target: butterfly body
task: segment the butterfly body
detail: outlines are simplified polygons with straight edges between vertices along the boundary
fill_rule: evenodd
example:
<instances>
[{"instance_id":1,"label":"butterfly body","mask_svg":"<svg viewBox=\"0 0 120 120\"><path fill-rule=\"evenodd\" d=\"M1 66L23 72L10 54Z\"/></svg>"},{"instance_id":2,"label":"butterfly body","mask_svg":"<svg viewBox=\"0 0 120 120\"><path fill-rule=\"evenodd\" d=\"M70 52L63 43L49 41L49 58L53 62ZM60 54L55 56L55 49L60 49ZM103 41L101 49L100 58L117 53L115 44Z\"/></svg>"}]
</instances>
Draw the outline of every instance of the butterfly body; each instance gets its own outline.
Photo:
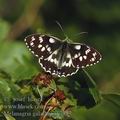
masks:
<instances>
[{"instance_id":1,"label":"butterfly body","mask_svg":"<svg viewBox=\"0 0 120 120\"><path fill-rule=\"evenodd\" d=\"M68 45L67 41L63 41L65 42L62 42L60 47L58 49L58 61L59 61L57 65L58 69L61 69L62 67L62 65L65 60L66 53L68 52Z\"/></svg>"},{"instance_id":2,"label":"butterfly body","mask_svg":"<svg viewBox=\"0 0 120 120\"><path fill-rule=\"evenodd\" d=\"M90 66L97 63L101 60L101 56L99 52L93 48L81 43L73 43L66 41L69 39L61 40L55 37L48 35L34 34L25 38L25 40L26 44L29 49L35 56L39 58L39 63L43 69L47 72L51 73L52 75L63 76L69 76L76 73L80 68L84 68L85 67Z\"/></svg>"}]
</instances>

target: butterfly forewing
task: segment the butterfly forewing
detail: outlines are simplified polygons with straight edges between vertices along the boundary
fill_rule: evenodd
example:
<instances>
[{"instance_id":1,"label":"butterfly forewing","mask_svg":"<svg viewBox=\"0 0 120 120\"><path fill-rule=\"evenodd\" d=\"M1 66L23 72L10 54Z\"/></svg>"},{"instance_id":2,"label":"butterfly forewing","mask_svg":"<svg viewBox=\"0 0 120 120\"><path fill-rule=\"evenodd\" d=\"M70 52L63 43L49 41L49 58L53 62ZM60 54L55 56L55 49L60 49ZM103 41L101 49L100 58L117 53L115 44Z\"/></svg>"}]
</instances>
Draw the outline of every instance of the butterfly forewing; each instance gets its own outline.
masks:
<instances>
[{"instance_id":1,"label":"butterfly forewing","mask_svg":"<svg viewBox=\"0 0 120 120\"><path fill-rule=\"evenodd\" d=\"M98 51L91 47L84 44L78 44L80 43L76 44L69 44L69 46L70 52L72 56L72 60L73 64L76 68L84 68L88 66L90 66L97 63L101 60L101 55Z\"/></svg>"},{"instance_id":2,"label":"butterfly forewing","mask_svg":"<svg viewBox=\"0 0 120 120\"><path fill-rule=\"evenodd\" d=\"M25 38L25 40L26 44L29 49L33 54L41 59L45 59L46 58L51 54L52 54L52 52L56 50L61 44L60 40L57 39L57 38L46 36L48 35L34 34L32 35L31 35Z\"/></svg>"}]
</instances>

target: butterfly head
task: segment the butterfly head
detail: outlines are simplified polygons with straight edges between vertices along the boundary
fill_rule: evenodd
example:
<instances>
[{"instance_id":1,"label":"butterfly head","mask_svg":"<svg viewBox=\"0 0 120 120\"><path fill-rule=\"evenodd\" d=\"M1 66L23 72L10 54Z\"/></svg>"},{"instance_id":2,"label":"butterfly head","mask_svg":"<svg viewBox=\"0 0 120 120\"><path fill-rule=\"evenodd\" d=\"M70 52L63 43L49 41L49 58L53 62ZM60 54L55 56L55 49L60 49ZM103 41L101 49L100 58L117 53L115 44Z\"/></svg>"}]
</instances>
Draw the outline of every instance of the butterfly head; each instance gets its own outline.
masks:
<instances>
[{"instance_id":1,"label":"butterfly head","mask_svg":"<svg viewBox=\"0 0 120 120\"><path fill-rule=\"evenodd\" d=\"M64 40L62 41L65 43L73 43L71 39L66 35Z\"/></svg>"}]
</instances>

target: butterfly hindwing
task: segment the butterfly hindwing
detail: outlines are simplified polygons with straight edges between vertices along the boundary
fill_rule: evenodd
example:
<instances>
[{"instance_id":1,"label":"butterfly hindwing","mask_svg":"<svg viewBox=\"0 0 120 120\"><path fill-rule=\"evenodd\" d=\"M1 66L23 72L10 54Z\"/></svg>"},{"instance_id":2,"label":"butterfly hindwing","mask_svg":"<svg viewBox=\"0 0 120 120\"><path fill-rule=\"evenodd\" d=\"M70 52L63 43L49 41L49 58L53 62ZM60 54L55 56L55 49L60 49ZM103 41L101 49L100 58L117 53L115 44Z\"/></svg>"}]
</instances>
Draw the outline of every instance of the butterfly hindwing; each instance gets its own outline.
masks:
<instances>
[{"instance_id":1,"label":"butterfly hindwing","mask_svg":"<svg viewBox=\"0 0 120 120\"><path fill-rule=\"evenodd\" d=\"M78 71L78 68L74 67L73 63L72 62L72 57L70 52L68 48L67 47L64 53L64 54L61 65L61 69L59 69L59 73L58 71L59 76L70 76L74 74Z\"/></svg>"},{"instance_id":2,"label":"butterfly hindwing","mask_svg":"<svg viewBox=\"0 0 120 120\"><path fill-rule=\"evenodd\" d=\"M39 59L39 63L45 71L51 73L53 75L57 75L58 73L58 67L59 59L59 55L62 53L59 52L59 48L56 49L56 50L52 52L53 53L46 58L44 59Z\"/></svg>"},{"instance_id":3,"label":"butterfly hindwing","mask_svg":"<svg viewBox=\"0 0 120 120\"><path fill-rule=\"evenodd\" d=\"M64 54L64 58L63 56L62 61L60 61L60 57L58 57L62 55L61 47L59 48L53 52L50 56L45 59L39 59L39 62L43 69L47 72L51 73L52 75L56 75L60 77L61 76L65 76L63 77L68 76L69 76L77 72L78 69L74 67L71 60L72 60L71 57L70 53L66 51Z\"/></svg>"},{"instance_id":4,"label":"butterfly hindwing","mask_svg":"<svg viewBox=\"0 0 120 120\"><path fill-rule=\"evenodd\" d=\"M57 75L58 71L57 73L58 70L57 65L53 62L47 61L49 60L39 59L39 63L43 69L47 72L51 73L53 75Z\"/></svg>"}]
</instances>

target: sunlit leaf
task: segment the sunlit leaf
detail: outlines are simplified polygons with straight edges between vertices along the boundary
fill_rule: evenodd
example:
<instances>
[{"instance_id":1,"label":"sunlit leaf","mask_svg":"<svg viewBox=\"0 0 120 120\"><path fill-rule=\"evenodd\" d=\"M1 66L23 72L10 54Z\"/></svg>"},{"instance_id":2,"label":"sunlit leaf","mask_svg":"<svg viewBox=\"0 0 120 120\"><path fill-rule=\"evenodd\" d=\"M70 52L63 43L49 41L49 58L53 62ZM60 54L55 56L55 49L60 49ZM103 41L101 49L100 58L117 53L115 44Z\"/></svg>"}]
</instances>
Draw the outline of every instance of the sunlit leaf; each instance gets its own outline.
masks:
<instances>
[{"instance_id":1,"label":"sunlit leaf","mask_svg":"<svg viewBox=\"0 0 120 120\"><path fill-rule=\"evenodd\" d=\"M16 120L14 117L9 114L5 113L4 114L4 115L6 119L7 120Z\"/></svg>"},{"instance_id":2,"label":"sunlit leaf","mask_svg":"<svg viewBox=\"0 0 120 120\"><path fill-rule=\"evenodd\" d=\"M11 89L7 81L0 78L0 93L5 99L6 97L6 99L11 97L12 95ZM3 92L4 90L4 94Z\"/></svg>"},{"instance_id":3,"label":"sunlit leaf","mask_svg":"<svg viewBox=\"0 0 120 120\"><path fill-rule=\"evenodd\" d=\"M0 42L4 40L6 36L7 35L10 28L10 25L5 21L1 19L0 20Z\"/></svg>"},{"instance_id":4,"label":"sunlit leaf","mask_svg":"<svg viewBox=\"0 0 120 120\"><path fill-rule=\"evenodd\" d=\"M61 112L61 109L57 109L53 110L52 112L50 112L49 116L53 117L52 118L60 120L64 118L64 114L62 110Z\"/></svg>"},{"instance_id":5,"label":"sunlit leaf","mask_svg":"<svg viewBox=\"0 0 120 120\"><path fill-rule=\"evenodd\" d=\"M34 63L36 61L30 61L32 60L31 56L23 43L17 42L15 43L7 43L3 44L1 48L0 49L0 68L2 69L11 75L12 78L20 80L25 79L29 79L34 75L39 72L38 71L38 70Z\"/></svg>"}]
</instances>

